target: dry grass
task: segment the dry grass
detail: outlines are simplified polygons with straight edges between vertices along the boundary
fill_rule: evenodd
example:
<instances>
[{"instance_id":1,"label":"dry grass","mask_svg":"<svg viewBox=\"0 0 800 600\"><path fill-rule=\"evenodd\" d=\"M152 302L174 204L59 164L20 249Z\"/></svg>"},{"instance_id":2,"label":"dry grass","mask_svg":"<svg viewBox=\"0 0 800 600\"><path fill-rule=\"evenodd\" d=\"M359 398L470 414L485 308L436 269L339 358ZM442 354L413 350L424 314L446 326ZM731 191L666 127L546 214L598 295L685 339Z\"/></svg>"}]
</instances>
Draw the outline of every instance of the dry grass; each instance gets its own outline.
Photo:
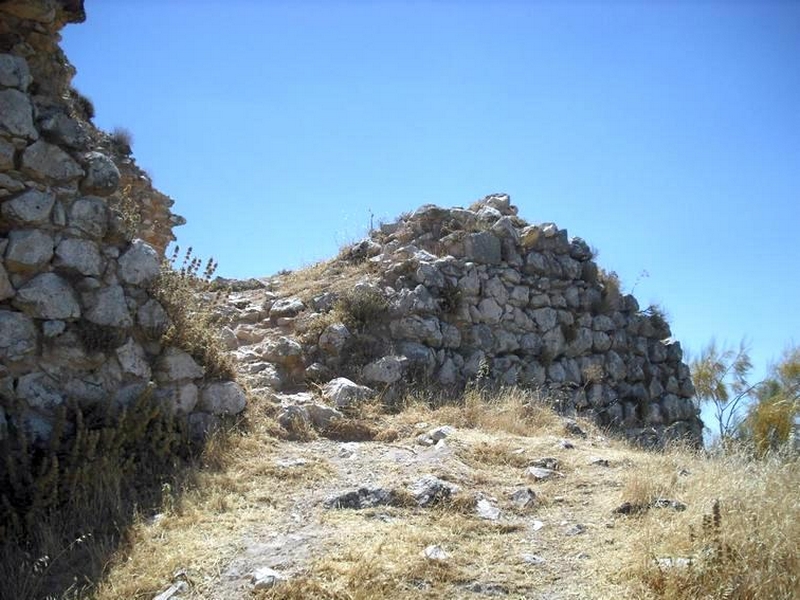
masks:
<instances>
[{"instance_id":1,"label":"dry grass","mask_svg":"<svg viewBox=\"0 0 800 600\"><path fill-rule=\"evenodd\" d=\"M372 440L350 445L322 437L299 443L276 438L275 423L263 412L251 407L247 430L213 439L190 486L164 490L159 517L140 516L91 597L100 600L153 598L181 571L191 588L187 598L460 598L493 591L509 598L556 596L560 598L793 598L797 592L798 486L798 458L775 456L756 462L741 456L707 456L676 447L661 453L645 452L608 437L586 424L587 439L573 438L574 449L562 447L562 422L538 397L511 389L494 396L473 391L458 405L408 398L405 411L388 416L376 404L367 405L349 417L334 438ZM259 542L276 539L264 559L290 577L272 590L255 591L245 586L232 593L228 570ZM394 504L361 510L325 510L321 505L329 493L353 489L353 485L379 485L394 490ZM462 487L451 500L427 509L416 506L408 486L426 472ZM684 512L655 507L627 517L612 512L623 502L647 505L657 498L677 499L688 506ZM457 429L440 448L423 448L413 441L418 434L445 423ZM556 459L558 476L536 483L525 476L525 467L544 456ZM482 520L475 511L480 497L502 510L498 521ZM686 557L695 561L690 569L658 567L655 557ZM534 489L536 501L525 509L515 505L510 495L522 488ZM437 544L448 554L444 561L424 558L423 550ZM525 556L540 555L545 562L530 565ZM302 555L291 549L299 538ZM347 445L355 456L342 455Z\"/></svg>"},{"instance_id":2,"label":"dry grass","mask_svg":"<svg viewBox=\"0 0 800 600\"><path fill-rule=\"evenodd\" d=\"M644 455L644 463L630 476L622 495L628 501L649 500L656 496L675 497L688 505L688 510L665 518L660 509L652 509L640 517L631 518L637 525L630 538L631 557L621 575L642 598L795 598L800 596L800 565L797 542L800 537L800 465L796 456L774 454L758 462L745 455L731 454L708 458L679 450L659 455ZM688 559L690 566L664 566L657 563L657 558Z\"/></svg>"},{"instance_id":3,"label":"dry grass","mask_svg":"<svg viewBox=\"0 0 800 600\"><path fill-rule=\"evenodd\" d=\"M342 294L353 289L353 281L357 280L359 275L366 275L368 271L364 264L357 265L335 260L319 262L299 270L279 275L274 280L274 286L279 289L281 297L290 297L295 296L306 302L325 292L331 292L335 294Z\"/></svg>"},{"instance_id":4,"label":"dry grass","mask_svg":"<svg viewBox=\"0 0 800 600\"><path fill-rule=\"evenodd\" d=\"M439 422L462 428L478 429L493 433L519 435L528 437L542 433L556 431L560 426L560 417L554 413L549 404L539 392L514 388L510 388L493 392L487 392L471 389L455 400L413 392L403 401L398 404L404 409L398 416L398 422L408 424L435 419Z\"/></svg>"}]
</instances>

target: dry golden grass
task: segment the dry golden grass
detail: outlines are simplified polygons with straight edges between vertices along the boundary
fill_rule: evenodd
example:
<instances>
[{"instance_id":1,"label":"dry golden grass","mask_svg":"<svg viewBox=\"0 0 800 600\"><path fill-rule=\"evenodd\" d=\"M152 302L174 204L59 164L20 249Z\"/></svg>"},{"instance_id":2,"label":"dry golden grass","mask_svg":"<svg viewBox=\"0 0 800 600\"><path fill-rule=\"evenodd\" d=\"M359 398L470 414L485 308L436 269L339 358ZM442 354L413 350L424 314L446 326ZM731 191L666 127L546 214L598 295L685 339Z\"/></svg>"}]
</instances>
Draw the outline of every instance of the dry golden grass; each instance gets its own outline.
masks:
<instances>
[{"instance_id":1,"label":"dry golden grass","mask_svg":"<svg viewBox=\"0 0 800 600\"><path fill-rule=\"evenodd\" d=\"M637 525L630 537L631 556L620 577L632 586L641 597L666 598L795 598L800 596L800 560L797 555L800 532L800 466L797 457L777 454L755 461L743 454L732 453L710 457L700 456L677 449L662 455L641 455L640 464L624 486L623 499L630 501L646 501L658 496L678 499L689 506L686 511L664 518L663 509L652 509L640 517L631 518ZM656 558L683 558L692 562L688 567L666 567L657 563Z\"/></svg>"},{"instance_id":2,"label":"dry golden grass","mask_svg":"<svg viewBox=\"0 0 800 600\"><path fill-rule=\"evenodd\" d=\"M376 405L365 406L341 426L339 439L374 439L353 445L354 458L342 457L343 443L322 436L299 443L276 438L274 421L252 406L247 430L214 439L205 450L202 468L186 488L165 491L159 517L140 516L91 597L97 600L150 599L172 582L175 571L183 571L191 589L186 598L470 598L476 590L494 590L508 598L557 597L572 600L583 598L794 598L798 592L796 539L800 539L797 457L775 456L760 462L741 456L708 456L676 447L662 453L642 452L585 424L587 439L573 438L574 450L562 447L562 421L542 402L521 391L507 390L494 397L470 391L461 405L407 399L405 412L384 415ZM299 533L305 555L266 556L290 577L270 591L231 590L228 569L252 548L253 540L269 539L278 532L276 549ZM367 482L394 490L395 504L362 510L326 510L321 506L326 495ZM451 500L430 508L418 508L407 488L423 473L433 474L462 487ZM612 510L624 502L646 505L661 497L685 502L686 511L652 508L630 516L615 515ZM418 434L445 423L457 428L441 448L424 449L413 441ZM525 467L544 456L556 459L559 476L539 483L526 478ZM478 498L487 499L502 512L498 521L482 520L475 511ZM522 488L534 489L537 501L524 509L513 504L510 494ZM691 569L658 567L656 557L686 557L695 561ZM439 545L448 555L442 562L422 556L428 545ZM543 564L530 564L524 556L543 556ZM716 499L720 506L717 518L712 511Z\"/></svg>"},{"instance_id":3,"label":"dry golden grass","mask_svg":"<svg viewBox=\"0 0 800 600\"><path fill-rule=\"evenodd\" d=\"M352 264L334 259L316 263L305 268L276 276L275 285L283 297L295 296L306 302L318 295L325 292L340 294L352 290L353 282L358 279L358 275L365 275L369 271L366 264Z\"/></svg>"}]
</instances>

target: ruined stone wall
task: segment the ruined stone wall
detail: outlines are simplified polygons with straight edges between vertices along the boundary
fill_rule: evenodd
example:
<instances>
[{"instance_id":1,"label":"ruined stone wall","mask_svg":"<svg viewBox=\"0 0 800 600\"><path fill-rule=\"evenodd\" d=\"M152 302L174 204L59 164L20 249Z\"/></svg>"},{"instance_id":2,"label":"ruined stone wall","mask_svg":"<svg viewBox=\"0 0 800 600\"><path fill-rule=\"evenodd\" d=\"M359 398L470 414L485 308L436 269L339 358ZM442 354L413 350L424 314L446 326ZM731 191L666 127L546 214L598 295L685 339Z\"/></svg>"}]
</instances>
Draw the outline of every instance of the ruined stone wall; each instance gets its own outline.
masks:
<instances>
[{"instance_id":1,"label":"ruined stone wall","mask_svg":"<svg viewBox=\"0 0 800 600\"><path fill-rule=\"evenodd\" d=\"M289 411L303 385L324 383L343 376L372 390L359 389L358 397L379 394L390 401L413 383L458 392L468 385L520 386L545 391L564 413L590 417L650 446L672 438L687 438L698 444L703 436L688 367L682 361L682 350L659 311L641 308L633 296L621 294L616 277L599 269L587 244L551 223L532 225L520 218L507 195L492 195L465 209L427 205L372 232L370 237L346 249L338 258L305 274L281 275L263 280L267 288L234 294L227 309L231 325L226 336L253 390L295 392L271 395ZM285 292L292 279L305 281L312 290Z\"/></svg>"},{"instance_id":2,"label":"ruined stone wall","mask_svg":"<svg viewBox=\"0 0 800 600\"><path fill-rule=\"evenodd\" d=\"M695 393L679 342L673 339L668 324L656 309L641 310L634 296L620 293L618 279L599 270L587 244L551 223L531 225L519 218L507 195L493 195L467 209L444 209L434 206L423 207L405 219L382 227L363 248L381 273L378 286L389 289L390 307L389 333L397 353L443 386L460 386L480 376L502 384L544 388L556 393L563 411L593 417L602 424L624 430L631 437L643 440L682 437L700 440L702 426L691 398ZM367 383L379 382L384 372L369 364L362 373Z\"/></svg>"},{"instance_id":3,"label":"ruined stone wall","mask_svg":"<svg viewBox=\"0 0 800 600\"><path fill-rule=\"evenodd\" d=\"M173 239L172 227L184 221L170 211L172 200L153 189L147 176L136 165L125 145L91 125L92 105L69 85L74 71L58 45L63 25L84 20L83 0L7 0L0 3L0 438L11 428L23 429L33 438L48 439L58 408L71 401L86 409L103 402L123 407L150 387L175 410L189 415L196 427L206 427L221 412L236 412L244 408L244 394L233 384L204 382L203 367L179 348L162 347L160 335L169 324L169 316L152 295L151 286L158 276L165 246Z\"/></svg>"}]
</instances>

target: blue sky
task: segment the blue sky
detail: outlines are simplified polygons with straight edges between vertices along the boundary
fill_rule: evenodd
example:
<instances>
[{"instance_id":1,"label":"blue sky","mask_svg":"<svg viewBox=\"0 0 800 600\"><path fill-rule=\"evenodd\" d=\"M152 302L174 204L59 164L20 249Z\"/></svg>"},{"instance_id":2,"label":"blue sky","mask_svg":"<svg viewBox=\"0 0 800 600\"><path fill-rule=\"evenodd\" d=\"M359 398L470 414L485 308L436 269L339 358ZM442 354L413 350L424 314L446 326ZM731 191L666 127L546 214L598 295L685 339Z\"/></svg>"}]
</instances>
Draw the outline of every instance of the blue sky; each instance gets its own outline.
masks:
<instances>
[{"instance_id":1,"label":"blue sky","mask_svg":"<svg viewBox=\"0 0 800 600\"><path fill-rule=\"evenodd\" d=\"M800 251L797 240L800 209L800 2L617 2L339 1L86 0L88 22L65 29L63 46L78 72L73 84L96 103L96 124L103 128L125 127L134 134L134 155L189 223L175 231L182 246L192 245L201 257L215 256L222 276L261 276L333 256L342 245L362 237L372 218L387 220L426 203L462 207L492 192L508 192L528 222L552 221L598 248L600 266L617 272L643 305L659 302L668 310L675 334L690 351L697 351L712 337L732 343L749 338L758 376L789 342L800 342Z\"/></svg>"}]
</instances>

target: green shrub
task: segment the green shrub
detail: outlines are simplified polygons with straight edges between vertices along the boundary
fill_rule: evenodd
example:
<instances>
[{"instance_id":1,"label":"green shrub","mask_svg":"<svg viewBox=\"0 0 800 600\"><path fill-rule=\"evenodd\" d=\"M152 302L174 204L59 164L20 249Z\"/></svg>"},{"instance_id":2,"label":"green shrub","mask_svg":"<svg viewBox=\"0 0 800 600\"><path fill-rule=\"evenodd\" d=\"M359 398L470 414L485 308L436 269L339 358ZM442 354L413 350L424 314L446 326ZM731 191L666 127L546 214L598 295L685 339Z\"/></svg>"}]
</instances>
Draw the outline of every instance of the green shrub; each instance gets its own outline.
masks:
<instances>
[{"instance_id":1,"label":"green shrub","mask_svg":"<svg viewBox=\"0 0 800 600\"><path fill-rule=\"evenodd\" d=\"M334 309L337 315L348 328L357 332L363 331L385 321L388 315L388 301L379 290L366 286L357 286L356 288L341 295L337 301Z\"/></svg>"},{"instance_id":2,"label":"green shrub","mask_svg":"<svg viewBox=\"0 0 800 600\"><path fill-rule=\"evenodd\" d=\"M0 597L23 600L67 596L65 590L77 594L75 583L97 578L138 510L160 505L162 484L174 477L176 464L189 456L189 444L184 421L173 418L148 391L126 408L115 408L111 402L102 403L92 410L82 410L73 404L61 406L49 444L34 444L23 430L12 426L0 445L0 575L2 582Z\"/></svg>"},{"instance_id":3,"label":"green shrub","mask_svg":"<svg viewBox=\"0 0 800 600\"><path fill-rule=\"evenodd\" d=\"M226 291L217 289L213 292L211 280L218 265L213 259L209 259L203 268L203 261L193 255L191 246L185 254L182 265L178 270L174 266L181 250L176 246L171 257L163 262L161 272L151 289L152 294L164 307L172 321L162 337L163 344L176 346L187 352L205 367L207 379L234 379L236 373L234 364L219 336L214 309L226 298Z\"/></svg>"}]
</instances>

